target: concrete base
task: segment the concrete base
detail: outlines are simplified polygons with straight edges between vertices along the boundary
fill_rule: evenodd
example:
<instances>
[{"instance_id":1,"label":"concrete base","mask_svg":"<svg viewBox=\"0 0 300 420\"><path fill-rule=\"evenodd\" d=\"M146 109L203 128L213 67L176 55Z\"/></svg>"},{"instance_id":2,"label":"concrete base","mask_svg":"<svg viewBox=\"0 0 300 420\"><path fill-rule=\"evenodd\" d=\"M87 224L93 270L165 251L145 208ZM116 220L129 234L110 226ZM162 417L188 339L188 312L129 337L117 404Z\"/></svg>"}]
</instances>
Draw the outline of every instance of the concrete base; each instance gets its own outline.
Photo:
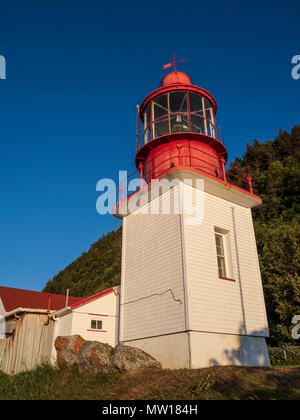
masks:
<instances>
[{"instance_id":1,"label":"concrete base","mask_svg":"<svg viewBox=\"0 0 300 420\"><path fill-rule=\"evenodd\" d=\"M270 366L270 360L265 339L264 337L257 337L236 335L218 334L198 332L191 331L193 332L189 332L190 337L191 355L191 368L196 368L214 366L234 365L241 366Z\"/></svg>"},{"instance_id":2,"label":"concrete base","mask_svg":"<svg viewBox=\"0 0 300 420\"><path fill-rule=\"evenodd\" d=\"M173 334L149 338L131 341L129 342L122 342L122 344L139 348L149 354L157 360L162 363L162 367L165 368L174 369L189 368L189 341L188 332Z\"/></svg>"},{"instance_id":3,"label":"concrete base","mask_svg":"<svg viewBox=\"0 0 300 420\"><path fill-rule=\"evenodd\" d=\"M221 334L191 331L181 333L124 342L122 344L139 348L149 354L162 363L163 368L175 369L190 368L202 368L212 366L224 366L228 365L247 366L270 366L270 360L265 339L264 337L257 337Z\"/></svg>"}]
</instances>

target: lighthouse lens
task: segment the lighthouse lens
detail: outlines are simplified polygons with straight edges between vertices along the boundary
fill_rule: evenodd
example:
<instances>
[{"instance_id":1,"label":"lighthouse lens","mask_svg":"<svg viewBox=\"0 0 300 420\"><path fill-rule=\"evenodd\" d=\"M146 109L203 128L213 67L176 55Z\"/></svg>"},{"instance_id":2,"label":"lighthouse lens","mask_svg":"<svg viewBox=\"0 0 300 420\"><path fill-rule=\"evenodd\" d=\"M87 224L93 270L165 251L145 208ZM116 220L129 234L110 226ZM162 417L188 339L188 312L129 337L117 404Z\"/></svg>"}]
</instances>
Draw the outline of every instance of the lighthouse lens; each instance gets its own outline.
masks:
<instances>
[{"instance_id":1,"label":"lighthouse lens","mask_svg":"<svg viewBox=\"0 0 300 420\"><path fill-rule=\"evenodd\" d=\"M189 124L189 120L188 115L184 114L174 114L176 115L172 115L170 119L171 127L171 131L172 133L189 132L190 130Z\"/></svg>"}]
</instances>

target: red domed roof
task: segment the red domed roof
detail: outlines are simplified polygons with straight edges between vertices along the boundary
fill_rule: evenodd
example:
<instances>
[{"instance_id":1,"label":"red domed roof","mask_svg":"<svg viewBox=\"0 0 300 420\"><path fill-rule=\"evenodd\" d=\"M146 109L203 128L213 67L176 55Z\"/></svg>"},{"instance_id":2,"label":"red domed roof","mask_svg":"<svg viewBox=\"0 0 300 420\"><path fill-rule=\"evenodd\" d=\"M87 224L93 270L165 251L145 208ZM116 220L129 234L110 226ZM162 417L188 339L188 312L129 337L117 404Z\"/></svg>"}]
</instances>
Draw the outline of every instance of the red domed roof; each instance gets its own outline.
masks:
<instances>
[{"instance_id":1,"label":"red domed roof","mask_svg":"<svg viewBox=\"0 0 300 420\"><path fill-rule=\"evenodd\" d=\"M191 79L186 73L174 71L166 75L161 81L161 87L163 87L174 84L180 84L191 85L192 83Z\"/></svg>"}]
</instances>

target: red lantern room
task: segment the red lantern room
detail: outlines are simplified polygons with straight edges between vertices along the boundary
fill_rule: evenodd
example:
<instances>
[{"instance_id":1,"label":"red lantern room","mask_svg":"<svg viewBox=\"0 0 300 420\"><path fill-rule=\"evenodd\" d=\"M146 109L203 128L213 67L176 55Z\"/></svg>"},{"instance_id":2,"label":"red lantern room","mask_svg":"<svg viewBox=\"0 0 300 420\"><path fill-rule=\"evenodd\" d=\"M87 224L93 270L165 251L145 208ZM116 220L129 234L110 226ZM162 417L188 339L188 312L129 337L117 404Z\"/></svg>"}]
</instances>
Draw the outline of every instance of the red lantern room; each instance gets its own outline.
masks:
<instances>
[{"instance_id":1,"label":"red lantern room","mask_svg":"<svg viewBox=\"0 0 300 420\"><path fill-rule=\"evenodd\" d=\"M216 121L217 104L213 96L207 91L193 84L190 77L186 73L179 72L175 70L168 74L162 79L160 88L154 91L147 96L140 107L139 116L141 127L139 127L139 142L136 157L136 165L139 170L143 169L143 174L147 183L152 179L160 178L171 171L182 168L188 168L222 180L225 176L223 163L227 158L227 151L222 141L218 140Z\"/></svg>"}]
</instances>

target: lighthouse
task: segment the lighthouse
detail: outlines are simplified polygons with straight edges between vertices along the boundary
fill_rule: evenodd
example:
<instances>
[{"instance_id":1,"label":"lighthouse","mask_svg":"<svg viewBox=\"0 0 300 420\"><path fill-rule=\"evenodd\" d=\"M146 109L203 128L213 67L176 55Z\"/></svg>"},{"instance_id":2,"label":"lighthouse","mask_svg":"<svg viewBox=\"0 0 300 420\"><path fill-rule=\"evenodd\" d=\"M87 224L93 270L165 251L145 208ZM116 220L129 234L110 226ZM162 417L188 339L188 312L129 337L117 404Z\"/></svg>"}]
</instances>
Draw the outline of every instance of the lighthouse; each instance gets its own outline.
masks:
<instances>
[{"instance_id":1,"label":"lighthouse","mask_svg":"<svg viewBox=\"0 0 300 420\"><path fill-rule=\"evenodd\" d=\"M130 185L130 179L126 180L126 187L120 186L120 201L115 210L115 215L123 220L122 259L119 339L122 344L140 348L159 360L165 368L197 368L218 365L268 366L270 362L265 339L269 334L251 210L261 204L261 199L253 193L250 175L227 164L227 150L222 139L218 134L216 120L217 104L212 94L193 83L187 74L177 71L174 60L174 69L163 78L158 89L149 94L138 108L139 132L135 163L137 169L138 189L130 195L123 191Z\"/></svg>"}]
</instances>

